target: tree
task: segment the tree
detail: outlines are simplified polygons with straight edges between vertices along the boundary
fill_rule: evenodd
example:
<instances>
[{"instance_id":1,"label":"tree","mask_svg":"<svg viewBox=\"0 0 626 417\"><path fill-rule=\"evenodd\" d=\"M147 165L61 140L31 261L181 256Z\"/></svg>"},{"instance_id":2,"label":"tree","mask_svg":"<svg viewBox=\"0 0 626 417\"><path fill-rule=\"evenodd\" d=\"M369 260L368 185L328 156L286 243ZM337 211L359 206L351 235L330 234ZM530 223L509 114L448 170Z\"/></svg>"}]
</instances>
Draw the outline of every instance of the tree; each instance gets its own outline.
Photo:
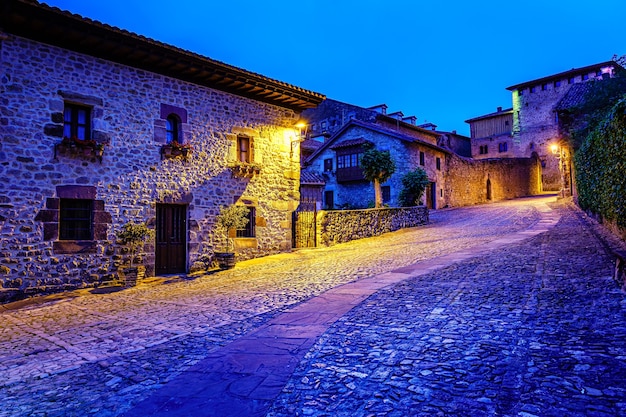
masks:
<instances>
[{"instance_id":1,"label":"tree","mask_svg":"<svg viewBox=\"0 0 626 417\"><path fill-rule=\"evenodd\" d=\"M395 171L396 167L389 151L380 151L373 148L373 145L370 144L364 145L366 149L360 163L365 179L366 179L374 184L375 197L375 207L380 209L383 205L381 186L380 184L390 178Z\"/></svg>"},{"instance_id":2,"label":"tree","mask_svg":"<svg viewBox=\"0 0 626 417\"><path fill-rule=\"evenodd\" d=\"M401 206L408 207L418 205L425 190L430 181L429 180L426 172L422 168L418 167L414 170L406 173L401 179L403 187L399 196L399 202Z\"/></svg>"},{"instance_id":3,"label":"tree","mask_svg":"<svg viewBox=\"0 0 626 417\"><path fill-rule=\"evenodd\" d=\"M216 218L216 222L218 230L223 236L226 241L226 251L228 252L232 246L234 252L234 245L231 238L229 236L229 231L232 229L243 229L249 221L248 216L249 210L246 206L240 205L232 205L228 206L223 206L220 208L220 212Z\"/></svg>"}]
</instances>

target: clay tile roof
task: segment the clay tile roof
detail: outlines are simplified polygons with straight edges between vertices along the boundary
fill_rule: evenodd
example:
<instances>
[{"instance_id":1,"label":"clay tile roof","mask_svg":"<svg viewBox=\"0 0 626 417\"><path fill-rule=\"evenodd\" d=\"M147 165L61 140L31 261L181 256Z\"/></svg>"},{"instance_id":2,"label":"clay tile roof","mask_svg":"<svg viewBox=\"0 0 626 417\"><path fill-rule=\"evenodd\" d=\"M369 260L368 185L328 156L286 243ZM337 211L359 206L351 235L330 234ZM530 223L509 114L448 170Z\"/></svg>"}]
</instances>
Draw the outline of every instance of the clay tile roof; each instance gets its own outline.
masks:
<instances>
[{"instance_id":1,"label":"clay tile roof","mask_svg":"<svg viewBox=\"0 0 626 417\"><path fill-rule=\"evenodd\" d=\"M337 149L360 145L364 144L368 142L363 138L359 138L355 139L350 139L339 142L332 146L331 149Z\"/></svg>"},{"instance_id":2,"label":"clay tile roof","mask_svg":"<svg viewBox=\"0 0 626 417\"><path fill-rule=\"evenodd\" d=\"M182 80L290 109L298 112L315 107L325 99L324 95L295 86L203 56L199 54L170 45L115 27L31 0L1 0L0 5L0 28L4 32L77 52L157 73Z\"/></svg>"},{"instance_id":3,"label":"clay tile roof","mask_svg":"<svg viewBox=\"0 0 626 417\"><path fill-rule=\"evenodd\" d=\"M320 173L306 171L302 170L304 171L301 171L300 183L302 184L315 185L323 185L325 184L325 180L322 175L318 174Z\"/></svg>"}]
</instances>

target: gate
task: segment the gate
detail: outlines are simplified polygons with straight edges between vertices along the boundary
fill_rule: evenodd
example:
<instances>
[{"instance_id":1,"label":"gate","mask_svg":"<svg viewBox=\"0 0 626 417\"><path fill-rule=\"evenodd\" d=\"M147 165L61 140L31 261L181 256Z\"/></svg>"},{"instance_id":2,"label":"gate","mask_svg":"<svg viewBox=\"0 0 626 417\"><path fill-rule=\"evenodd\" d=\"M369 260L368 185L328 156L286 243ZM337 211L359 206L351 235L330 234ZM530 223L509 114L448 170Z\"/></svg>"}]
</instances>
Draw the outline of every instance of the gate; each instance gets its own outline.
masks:
<instances>
[{"instance_id":1,"label":"gate","mask_svg":"<svg viewBox=\"0 0 626 417\"><path fill-rule=\"evenodd\" d=\"M316 247L316 227L317 201L313 199L305 199L300 201L298 208L292 213L292 248Z\"/></svg>"}]
</instances>

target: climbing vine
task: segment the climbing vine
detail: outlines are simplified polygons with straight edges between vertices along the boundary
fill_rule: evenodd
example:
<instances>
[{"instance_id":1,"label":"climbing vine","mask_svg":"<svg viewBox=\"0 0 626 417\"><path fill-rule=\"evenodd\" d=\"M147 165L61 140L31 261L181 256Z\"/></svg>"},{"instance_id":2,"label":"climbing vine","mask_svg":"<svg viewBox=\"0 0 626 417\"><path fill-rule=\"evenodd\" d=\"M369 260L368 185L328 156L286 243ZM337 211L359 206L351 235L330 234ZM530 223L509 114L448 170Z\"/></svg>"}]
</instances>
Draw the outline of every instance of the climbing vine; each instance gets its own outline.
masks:
<instances>
[{"instance_id":1,"label":"climbing vine","mask_svg":"<svg viewBox=\"0 0 626 417\"><path fill-rule=\"evenodd\" d=\"M626 228L626 96L623 96L598 122L584 137L582 144L575 155L576 178L579 197L579 204L582 209L596 213L604 219L614 223L621 228ZM580 140L582 135L580 131L577 136Z\"/></svg>"}]
</instances>

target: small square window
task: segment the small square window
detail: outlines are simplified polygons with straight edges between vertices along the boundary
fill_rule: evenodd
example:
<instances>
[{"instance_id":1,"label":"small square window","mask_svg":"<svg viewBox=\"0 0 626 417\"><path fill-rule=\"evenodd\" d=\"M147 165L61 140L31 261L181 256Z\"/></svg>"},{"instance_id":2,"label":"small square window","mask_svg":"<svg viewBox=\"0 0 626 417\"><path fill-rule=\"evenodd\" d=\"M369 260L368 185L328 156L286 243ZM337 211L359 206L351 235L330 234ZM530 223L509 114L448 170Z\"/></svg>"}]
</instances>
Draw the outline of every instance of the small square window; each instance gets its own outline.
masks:
<instances>
[{"instance_id":1,"label":"small square window","mask_svg":"<svg viewBox=\"0 0 626 417\"><path fill-rule=\"evenodd\" d=\"M547 91L548 89L548 85L549 84L545 83L543 84L542 85L542 91Z\"/></svg>"},{"instance_id":2,"label":"small square window","mask_svg":"<svg viewBox=\"0 0 626 417\"><path fill-rule=\"evenodd\" d=\"M256 210L255 207L248 207L249 211L248 212L248 221L245 228L236 230L236 236L239 237L251 238L255 237Z\"/></svg>"},{"instance_id":3,"label":"small square window","mask_svg":"<svg viewBox=\"0 0 626 417\"><path fill-rule=\"evenodd\" d=\"M59 226L59 240L93 240L93 200L85 199L60 199Z\"/></svg>"},{"instance_id":4,"label":"small square window","mask_svg":"<svg viewBox=\"0 0 626 417\"><path fill-rule=\"evenodd\" d=\"M568 84L571 84L575 83L575 77L572 77L568 78Z\"/></svg>"},{"instance_id":5,"label":"small square window","mask_svg":"<svg viewBox=\"0 0 626 417\"><path fill-rule=\"evenodd\" d=\"M558 80L554 82L554 87L557 88L555 87L559 87L561 86L561 82L562 81Z\"/></svg>"},{"instance_id":6,"label":"small square window","mask_svg":"<svg viewBox=\"0 0 626 417\"><path fill-rule=\"evenodd\" d=\"M537 87L536 86L532 86L530 89L530 93L535 93L537 91Z\"/></svg>"}]
</instances>

